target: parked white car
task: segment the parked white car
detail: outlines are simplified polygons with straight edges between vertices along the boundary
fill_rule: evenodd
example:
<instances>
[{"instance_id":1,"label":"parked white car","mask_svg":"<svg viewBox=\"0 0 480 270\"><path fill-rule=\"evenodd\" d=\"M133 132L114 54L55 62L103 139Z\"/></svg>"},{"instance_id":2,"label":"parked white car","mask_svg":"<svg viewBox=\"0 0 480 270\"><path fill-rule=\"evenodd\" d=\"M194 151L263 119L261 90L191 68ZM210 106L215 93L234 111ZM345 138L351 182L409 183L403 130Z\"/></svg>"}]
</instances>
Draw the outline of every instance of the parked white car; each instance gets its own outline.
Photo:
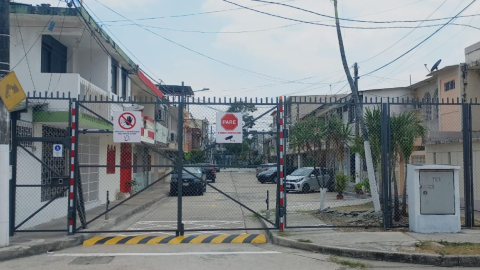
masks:
<instances>
[{"instance_id":1,"label":"parked white car","mask_svg":"<svg viewBox=\"0 0 480 270\"><path fill-rule=\"evenodd\" d=\"M285 189L287 192L294 191L306 193L312 191L316 191L320 190L320 184L325 180L330 191L333 187L333 180L328 172L328 169L322 168L304 167L296 170L291 174L286 177L285 185ZM318 176L318 181L316 180Z\"/></svg>"}]
</instances>

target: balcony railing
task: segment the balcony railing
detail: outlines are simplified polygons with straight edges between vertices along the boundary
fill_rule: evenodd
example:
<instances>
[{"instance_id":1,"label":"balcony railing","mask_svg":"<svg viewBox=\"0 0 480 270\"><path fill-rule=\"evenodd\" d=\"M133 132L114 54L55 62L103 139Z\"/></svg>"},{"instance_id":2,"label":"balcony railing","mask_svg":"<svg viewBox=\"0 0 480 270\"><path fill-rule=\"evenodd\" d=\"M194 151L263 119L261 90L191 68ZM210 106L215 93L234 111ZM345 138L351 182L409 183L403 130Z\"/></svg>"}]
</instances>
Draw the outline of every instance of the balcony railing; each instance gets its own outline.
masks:
<instances>
[{"instance_id":1,"label":"balcony railing","mask_svg":"<svg viewBox=\"0 0 480 270\"><path fill-rule=\"evenodd\" d=\"M109 92L105 91L92 83L85 79L80 77L80 95L82 100L84 96L86 100L111 100L111 97L109 97ZM110 104L106 103L90 103L86 102L81 104L99 115L108 120L111 120L111 108ZM81 108L79 112L97 118L99 118L96 115L82 108Z\"/></svg>"}]
</instances>

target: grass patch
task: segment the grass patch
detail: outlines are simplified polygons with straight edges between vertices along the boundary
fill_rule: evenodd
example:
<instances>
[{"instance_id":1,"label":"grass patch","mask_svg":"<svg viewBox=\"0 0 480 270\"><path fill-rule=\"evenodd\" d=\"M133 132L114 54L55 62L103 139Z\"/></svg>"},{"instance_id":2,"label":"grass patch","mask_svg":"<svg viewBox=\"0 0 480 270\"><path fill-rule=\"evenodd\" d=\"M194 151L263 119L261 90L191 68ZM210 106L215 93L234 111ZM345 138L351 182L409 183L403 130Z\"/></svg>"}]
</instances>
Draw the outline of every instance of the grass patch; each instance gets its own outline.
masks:
<instances>
[{"instance_id":1,"label":"grass patch","mask_svg":"<svg viewBox=\"0 0 480 270\"><path fill-rule=\"evenodd\" d=\"M308 239L299 239L296 241L300 242L305 243L312 243L312 241Z\"/></svg>"},{"instance_id":2,"label":"grass patch","mask_svg":"<svg viewBox=\"0 0 480 270\"><path fill-rule=\"evenodd\" d=\"M279 235L277 236L284 237L288 237L291 235L289 233L280 231L276 233Z\"/></svg>"},{"instance_id":3,"label":"grass patch","mask_svg":"<svg viewBox=\"0 0 480 270\"><path fill-rule=\"evenodd\" d=\"M258 213L252 213L252 217L255 218L259 218L260 217Z\"/></svg>"},{"instance_id":4,"label":"grass patch","mask_svg":"<svg viewBox=\"0 0 480 270\"><path fill-rule=\"evenodd\" d=\"M457 242L437 241L439 242L431 241L419 241L421 242L415 243L416 251L421 252L427 253L438 254L443 256L448 255L473 255L480 254L480 243L462 242Z\"/></svg>"},{"instance_id":5,"label":"grass patch","mask_svg":"<svg viewBox=\"0 0 480 270\"><path fill-rule=\"evenodd\" d=\"M330 256L330 261L341 265L344 266L346 266L350 268L365 269L370 267L370 265L356 261L351 261L339 258L334 256Z\"/></svg>"}]
</instances>

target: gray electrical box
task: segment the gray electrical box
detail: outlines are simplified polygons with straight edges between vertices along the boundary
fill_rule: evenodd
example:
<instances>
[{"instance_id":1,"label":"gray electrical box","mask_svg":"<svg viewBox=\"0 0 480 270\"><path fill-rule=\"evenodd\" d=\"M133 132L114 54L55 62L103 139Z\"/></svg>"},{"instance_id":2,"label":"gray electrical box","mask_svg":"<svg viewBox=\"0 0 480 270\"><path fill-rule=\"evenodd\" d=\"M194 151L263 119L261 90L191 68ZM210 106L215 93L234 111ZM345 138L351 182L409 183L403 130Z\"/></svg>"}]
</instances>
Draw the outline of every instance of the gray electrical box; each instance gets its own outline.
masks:
<instances>
[{"instance_id":1,"label":"gray electrical box","mask_svg":"<svg viewBox=\"0 0 480 270\"><path fill-rule=\"evenodd\" d=\"M454 174L454 170L420 170L419 173L420 195L420 214L425 215L455 215L455 195Z\"/></svg>"}]
</instances>

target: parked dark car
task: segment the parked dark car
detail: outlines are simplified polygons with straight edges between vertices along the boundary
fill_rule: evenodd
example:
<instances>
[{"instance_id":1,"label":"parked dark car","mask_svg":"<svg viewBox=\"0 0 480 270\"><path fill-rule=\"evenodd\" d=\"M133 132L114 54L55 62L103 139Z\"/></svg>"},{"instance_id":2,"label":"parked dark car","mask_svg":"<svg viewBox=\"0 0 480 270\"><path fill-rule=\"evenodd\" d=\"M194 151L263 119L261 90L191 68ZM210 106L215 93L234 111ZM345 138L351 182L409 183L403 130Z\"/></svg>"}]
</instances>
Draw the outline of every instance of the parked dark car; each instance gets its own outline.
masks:
<instances>
[{"instance_id":1,"label":"parked dark car","mask_svg":"<svg viewBox=\"0 0 480 270\"><path fill-rule=\"evenodd\" d=\"M206 179L209 180L210 180L214 183L216 179L216 171L213 165L208 163L200 163L197 165L201 166L202 172L206 175Z\"/></svg>"},{"instance_id":2,"label":"parked dark car","mask_svg":"<svg viewBox=\"0 0 480 270\"><path fill-rule=\"evenodd\" d=\"M256 174L257 178L259 174L260 173L267 170L271 167L274 167L278 165L275 163L266 163L268 164L264 164L258 165L258 167L256 169Z\"/></svg>"},{"instance_id":3,"label":"parked dark car","mask_svg":"<svg viewBox=\"0 0 480 270\"><path fill-rule=\"evenodd\" d=\"M200 167L187 167L183 168L189 172L183 171L182 174L182 183L183 181L182 194L185 195L203 195L204 192L206 192L206 184L205 175L202 171ZM176 172L172 175L170 185L170 196L177 196L178 192L178 173Z\"/></svg>"},{"instance_id":4,"label":"parked dark car","mask_svg":"<svg viewBox=\"0 0 480 270\"><path fill-rule=\"evenodd\" d=\"M277 176L277 167L270 167L266 170L261 172L257 175L257 178L260 183L271 182L276 182Z\"/></svg>"}]
</instances>

